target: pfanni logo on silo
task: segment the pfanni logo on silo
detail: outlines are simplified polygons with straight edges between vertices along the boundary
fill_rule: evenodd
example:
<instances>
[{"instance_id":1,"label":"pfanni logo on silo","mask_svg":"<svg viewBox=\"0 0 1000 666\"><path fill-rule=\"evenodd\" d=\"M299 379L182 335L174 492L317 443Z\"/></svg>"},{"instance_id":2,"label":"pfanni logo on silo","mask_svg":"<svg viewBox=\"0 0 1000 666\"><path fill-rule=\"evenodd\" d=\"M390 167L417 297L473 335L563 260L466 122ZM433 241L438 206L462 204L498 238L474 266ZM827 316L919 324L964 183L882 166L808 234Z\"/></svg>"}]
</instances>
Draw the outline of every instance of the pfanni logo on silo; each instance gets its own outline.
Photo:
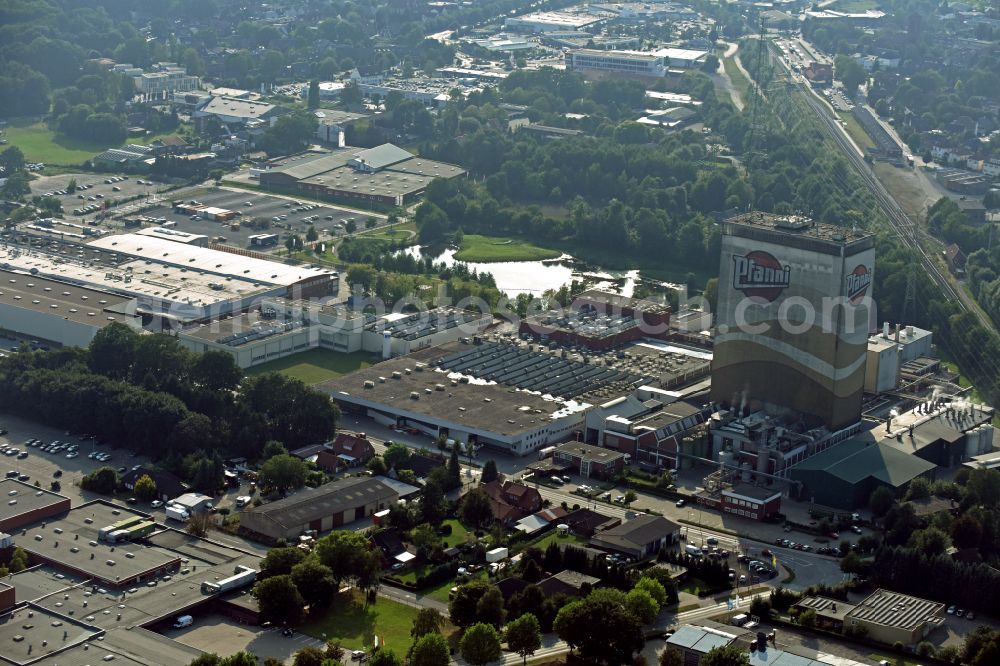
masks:
<instances>
[{"instance_id":1,"label":"pfanni logo on silo","mask_svg":"<svg viewBox=\"0 0 1000 666\"><path fill-rule=\"evenodd\" d=\"M857 305L863 300L871 284L872 278L872 272L863 264L859 264L853 271L846 276L847 290L847 296L851 304Z\"/></svg>"},{"instance_id":2,"label":"pfanni logo on silo","mask_svg":"<svg viewBox=\"0 0 1000 666\"><path fill-rule=\"evenodd\" d=\"M775 257L767 252L758 250L750 252L743 256L733 254L733 277L732 282L733 288L741 291L746 297L758 299L767 302L773 302L790 284L790 268L782 265Z\"/></svg>"}]
</instances>

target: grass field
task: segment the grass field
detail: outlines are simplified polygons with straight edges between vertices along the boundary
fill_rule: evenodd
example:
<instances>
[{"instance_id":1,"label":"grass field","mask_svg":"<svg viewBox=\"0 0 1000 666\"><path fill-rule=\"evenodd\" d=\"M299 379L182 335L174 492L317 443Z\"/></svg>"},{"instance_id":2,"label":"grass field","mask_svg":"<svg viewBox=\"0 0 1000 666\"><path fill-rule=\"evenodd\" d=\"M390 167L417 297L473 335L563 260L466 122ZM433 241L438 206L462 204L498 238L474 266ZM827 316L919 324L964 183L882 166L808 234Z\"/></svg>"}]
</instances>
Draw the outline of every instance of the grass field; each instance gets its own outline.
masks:
<instances>
[{"instance_id":1,"label":"grass field","mask_svg":"<svg viewBox=\"0 0 1000 666\"><path fill-rule=\"evenodd\" d=\"M49 165L73 165L80 164L111 147L118 147L101 143L70 138L59 135L42 122L31 123L16 122L6 125L5 135L10 145L16 145L22 150L28 162L40 162ZM129 138L126 142L140 144L147 144L160 137L176 133L176 129L174 132Z\"/></svg>"},{"instance_id":2,"label":"grass field","mask_svg":"<svg viewBox=\"0 0 1000 666\"><path fill-rule=\"evenodd\" d=\"M320 349L314 349L279 359L247 369L247 374L252 376L268 372L276 372L299 379L307 384L315 384L370 366L370 354L362 352L346 354Z\"/></svg>"},{"instance_id":3,"label":"grass field","mask_svg":"<svg viewBox=\"0 0 1000 666\"><path fill-rule=\"evenodd\" d=\"M410 644L410 629L419 609L381 597L376 602L365 607L362 594L354 590L338 594L332 603L329 612L320 619L308 622L299 629L304 633L322 640L339 639L346 649L359 649L373 646L376 634L380 644L391 648L398 654L404 654Z\"/></svg>"},{"instance_id":4,"label":"grass field","mask_svg":"<svg viewBox=\"0 0 1000 666\"><path fill-rule=\"evenodd\" d=\"M863 149L874 147L874 142L861 126L850 112L838 111L837 115L844 125L846 130L849 135L858 146Z\"/></svg>"},{"instance_id":5,"label":"grass field","mask_svg":"<svg viewBox=\"0 0 1000 666\"><path fill-rule=\"evenodd\" d=\"M553 531L532 546L544 551L548 547L550 543L564 543L576 545L587 545L588 539L572 534L561 536L557 531Z\"/></svg>"},{"instance_id":6,"label":"grass field","mask_svg":"<svg viewBox=\"0 0 1000 666\"><path fill-rule=\"evenodd\" d=\"M390 228L380 228L368 231L358 234L358 238L367 238L397 241L406 240L416 234L416 223L408 222L394 225Z\"/></svg>"},{"instance_id":7,"label":"grass field","mask_svg":"<svg viewBox=\"0 0 1000 666\"><path fill-rule=\"evenodd\" d=\"M749 98L750 82L741 71L733 58L724 58L722 62L726 73L729 77L735 90L739 93L745 104Z\"/></svg>"},{"instance_id":8,"label":"grass field","mask_svg":"<svg viewBox=\"0 0 1000 666\"><path fill-rule=\"evenodd\" d=\"M41 162L46 164L63 165L80 164L110 147L102 143L83 141L59 136L43 122L31 123L9 123L5 129L5 135L10 145L19 146L28 162Z\"/></svg>"},{"instance_id":9,"label":"grass field","mask_svg":"<svg viewBox=\"0 0 1000 666\"><path fill-rule=\"evenodd\" d=\"M558 258L561 254L559 251L536 246L524 241L507 238L469 234L464 236L461 248L455 255L456 260L471 262L533 261Z\"/></svg>"}]
</instances>

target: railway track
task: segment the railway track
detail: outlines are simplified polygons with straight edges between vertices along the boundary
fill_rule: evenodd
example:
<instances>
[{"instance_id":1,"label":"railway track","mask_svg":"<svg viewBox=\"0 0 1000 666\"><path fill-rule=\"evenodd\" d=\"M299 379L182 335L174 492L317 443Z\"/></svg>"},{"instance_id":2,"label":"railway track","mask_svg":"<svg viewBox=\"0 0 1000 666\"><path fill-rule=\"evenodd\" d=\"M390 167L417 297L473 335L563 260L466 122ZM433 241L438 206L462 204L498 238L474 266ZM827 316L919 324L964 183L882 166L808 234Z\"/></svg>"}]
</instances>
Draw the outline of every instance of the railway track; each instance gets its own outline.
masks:
<instances>
[{"instance_id":1,"label":"railway track","mask_svg":"<svg viewBox=\"0 0 1000 666\"><path fill-rule=\"evenodd\" d=\"M892 195L888 192L827 109L824 102L817 98L811 90L800 90L806 102L827 129L828 133L844 154L874 198L879 208L884 214L892 229L904 244L919 256L921 267L934 283L939 287L946 298L956 303L962 311L974 313L983 326L993 330L994 324L974 302L970 303L970 297L955 287L924 248L915 233L915 226Z\"/></svg>"}]
</instances>

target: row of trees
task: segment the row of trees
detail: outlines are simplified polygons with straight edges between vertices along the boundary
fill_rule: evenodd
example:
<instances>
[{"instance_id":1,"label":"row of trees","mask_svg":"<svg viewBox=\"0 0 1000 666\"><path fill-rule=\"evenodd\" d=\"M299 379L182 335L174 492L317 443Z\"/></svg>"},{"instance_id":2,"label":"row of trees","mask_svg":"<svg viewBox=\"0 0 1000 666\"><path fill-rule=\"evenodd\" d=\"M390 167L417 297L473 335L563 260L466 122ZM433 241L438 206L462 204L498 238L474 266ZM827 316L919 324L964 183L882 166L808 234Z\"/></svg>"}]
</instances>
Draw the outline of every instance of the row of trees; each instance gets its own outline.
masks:
<instances>
[{"instance_id":1,"label":"row of trees","mask_svg":"<svg viewBox=\"0 0 1000 666\"><path fill-rule=\"evenodd\" d=\"M220 453L258 459L267 441L274 440L293 447L326 441L333 435L340 411L329 398L288 377L272 373L244 378L230 355L216 352L192 354L167 335L140 335L122 324L113 324L100 331L88 349L24 352L0 359L0 401L12 412L74 431L93 433L99 438L163 462L167 467L178 471L196 463L189 456L196 455L214 476L221 477Z\"/></svg>"}]
</instances>

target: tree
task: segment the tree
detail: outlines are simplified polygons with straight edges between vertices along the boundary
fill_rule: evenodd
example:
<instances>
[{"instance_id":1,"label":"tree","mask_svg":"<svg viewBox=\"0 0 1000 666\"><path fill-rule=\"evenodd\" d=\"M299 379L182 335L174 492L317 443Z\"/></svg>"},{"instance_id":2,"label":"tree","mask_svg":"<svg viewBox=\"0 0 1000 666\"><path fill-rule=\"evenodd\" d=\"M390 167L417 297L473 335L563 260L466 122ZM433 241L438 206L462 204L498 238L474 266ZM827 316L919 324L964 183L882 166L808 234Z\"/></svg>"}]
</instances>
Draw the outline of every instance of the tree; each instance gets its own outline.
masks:
<instances>
[{"instance_id":1,"label":"tree","mask_svg":"<svg viewBox=\"0 0 1000 666\"><path fill-rule=\"evenodd\" d=\"M499 478L499 474L496 463L493 459L489 459L484 465L480 479L481 483L488 483Z\"/></svg>"},{"instance_id":2,"label":"tree","mask_svg":"<svg viewBox=\"0 0 1000 666\"><path fill-rule=\"evenodd\" d=\"M317 109L320 105L320 95L319 80L311 80L309 83L307 101L307 109Z\"/></svg>"},{"instance_id":3,"label":"tree","mask_svg":"<svg viewBox=\"0 0 1000 666\"><path fill-rule=\"evenodd\" d=\"M312 646L305 646L296 652L293 662L293 666L323 666L325 658L323 652L318 647Z\"/></svg>"},{"instance_id":4,"label":"tree","mask_svg":"<svg viewBox=\"0 0 1000 666\"><path fill-rule=\"evenodd\" d=\"M403 666L403 662L402 658L395 654L393 650L384 647L375 651L371 656L368 662L370 666Z\"/></svg>"},{"instance_id":5,"label":"tree","mask_svg":"<svg viewBox=\"0 0 1000 666\"><path fill-rule=\"evenodd\" d=\"M287 454L280 454L268 459L261 467L259 474L259 484L265 488L271 488L281 491L300 488L304 485L308 469L303 460Z\"/></svg>"},{"instance_id":6,"label":"tree","mask_svg":"<svg viewBox=\"0 0 1000 666\"><path fill-rule=\"evenodd\" d=\"M317 118L309 111L297 111L281 117L257 140L257 147L271 155L288 154L299 152L307 147L314 137L318 124Z\"/></svg>"},{"instance_id":7,"label":"tree","mask_svg":"<svg viewBox=\"0 0 1000 666\"><path fill-rule=\"evenodd\" d=\"M114 492L118 485L118 476L115 468L104 466L93 471L85 476L81 480L81 487L85 490L102 494L110 494Z\"/></svg>"},{"instance_id":8,"label":"tree","mask_svg":"<svg viewBox=\"0 0 1000 666\"><path fill-rule=\"evenodd\" d=\"M261 459L265 461L273 457L280 455L287 455L288 452L285 446L280 442L276 440L268 440L264 445L261 455Z\"/></svg>"},{"instance_id":9,"label":"tree","mask_svg":"<svg viewBox=\"0 0 1000 666\"><path fill-rule=\"evenodd\" d=\"M369 549L369 544L364 535L353 531L339 530L332 532L318 541L316 552L320 561L330 569L339 590L342 581L354 579L358 580L368 576L373 565L378 565L378 554Z\"/></svg>"},{"instance_id":10,"label":"tree","mask_svg":"<svg viewBox=\"0 0 1000 666\"><path fill-rule=\"evenodd\" d=\"M306 242L315 242L319 239L319 235L314 225L309 225L306 234Z\"/></svg>"},{"instance_id":11,"label":"tree","mask_svg":"<svg viewBox=\"0 0 1000 666\"><path fill-rule=\"evenodd\" d=\"M433 526L439 526L445 517L445 499L443 491L439 482L432 477L427 479L424 486L421 491L419 501L420 513L423 520Z\"/></svg>"},{"instance_id":12,"label":"tree","mask_svg":"<svg viewBox=\"0 0 1000 666\"><path fill-rule=\"evenodd\" d=\"M252 594L258 603L262 620L287 625L295 625L301 621L304 613L305 601L289 575L278 575L257 582L253 588Z\"/></svg>"},{"instance_id":13,"label":"tree","mask_svg":"<svg viewBox=\"0 0 1000 666\"><path fill-rule=\"evenodd\" d=\"M291 579L309 606L311 613L327 608L338 590L330 568L322 564L314 557L310 557L291 568Z\"/></svg>"},{"instance_id":14,"label":"tree","mask_svg":"<svg viewBox=\"0 0 1000 666\"><path fill-rule=\"evenodd\" d=\"M658 605L657 611L667 603L668 599L666 589L661 582L645 575L636 582L634 589L639 589L648 592Z\"/></svg>"},{"instance_id":15,"label":"tree","mask_svg":"<svg viewBox=\"0 0 1000 666\"><path fill-rule=\"evenodd\" d=\"M21 149L16 146L9 146L0 153L0 164L8 175L23 169L25 165L25 158Z\"/></svg>"},{"instance_id":16,"label":"tree","mask_svg":"<svg viewBox=\"0 0 1000 666\"><path fill-rule=\"evenodd\" d=\"M921 477L917 477L910 481L904 500L909 501L929 498L931 494L931 486L929 481L925 478Z\"/></svg>"},{"instance_id":17,"label":"tree","mask_svg":"<svg viewBox=\"0 0 1000 666\"><path fill-rule=\"evenodd\" d=\"M500 637L495 627L490 624L480 622L470 627L463 636L460 643L460 652L464 660L474 666L480 666L499 659L501 655Z\"/></svg>"},{"instance_id":18,"label":"tree","mask_svg":"<svg viewBox=\"0 0 1000 666\"><path fill-rule=\"evenodd\" d=\"M748 654L741 646L735 645L726 645L714 648L705 654L699 663L699 666L750 666L750 662Z\"/></svg>"},{"instance_id":19,"label":"tree","mask_svg":"<svg viewBox=\"0 0 1000 666\"><path fill-rule=\"evenodd\" d=\"M418 612L414 620L410 634L414 641L429 633L439 633L443 622L443 619L436 609L426 608L422 608Z\"/></svg>"},{"instance_id":20,"label":"tree","mask_svg":"<svg viewBox=\"0 0 1000 666\"><path fill-rule=\"evenodd\" d=\"M450 652L448 644L444 637L438 633L430 633L422 636L413 644L410 657L410 666L447 666L450 662Z\"/></svg>"},{"instance_id":21,"label":"tree","mask_svg":"<svg viewBox=\"0 0 1000 666\"><path fill-rule=\"evenodd\" d=\"M671 646L667 645L659 656L659 666L683 666L683 659L682 654Z\"/></svg>"},{"instance_id":22,"label":"tree","mask_svg":"<svg viewBox=\"0 0 1000 666\"><path fill-rule=\"evenodd\" d=\"M835 59L835 78L843 83L846 90L849 96L853 96L859 86L866 80L868 76L863 67L851 57L846 55L838 55Z\"/></svg>"},{"instance_id":23,"label":"tree","mask_svg":"<svg viewBox=\"0 0 1000 666\"><path fill-rule=\"evenodd\" d=\"M637 494L632 490L630 489L625 492L624 497L624 503L626 507L627 507L637 500Z\"/></svg>"},{"instance_id":24,"label":"tree","mask_svg":"<svg viewBox=\"0 0 1000 666\"><path fill-rule=\"evenodd\" d=\"M380 476L384 475L389 471L381 455L375 455L367 462L366 469L369 471L375 476Z\"/></svg>"},{"instance_id":25,"label":"tree","mask_svg":"<svg viewBox=\"0 0 1000 666\"><path fill-rule=\"evenodd\" d=\"M376 218L369 216L365 222L365 229L372 229L377 226L377 222Z\"/></svg>"},{"instance_id":26,"label":"tree","mask_svg":"<svg viewBox=\"0 0 1000 666\"><path fill-rule=\"evenodd\" d=\"M977 518L969 513L965 513L955 520L952 526L952 540L956 547L963 549L978 547L983 535L983 526Z\"/></svg>"},{"instance_id":27,"label":"tree","mask_svg":"<svg viewBox=\"0 0 1000 666\"><path fill-rule=\"evenodd\" d=\"M441 547L442 541L441 537L431 525L424 523L413 528L410 536L410 540L417 549L419 554L428 559L431 554Z\"/></svg>"},{"instance_id":28,"label":"tree","mask_svg":"<svg viewBox=\"0 0 1000 666\"><path fill-rule=\"evenodd\" d=\"M476 605L477 620L489 624L498 629L503 626L506 615L503 596L499 589L495 586L490 586L479 599Z\"/></svg>"},{"instance_id":29,"label":"tree","mask_svg":"<svg viewBox=\"0 0 1000 666\"><path fill-rule=\"evenodd\" d=\"M151 501L157 497L157 487L155 482L148 474L144 474L135 482L134 491L136 498L145 502Z\"/></svg>"},{"instance_id":30,"label":"tree","mask_svg":"<svg viewBox=\"0 0 1000 666\"><path fill-rule=\"evenodd\" d=\"M935 527L928 527L928 528L912 532L907 544L909 548L913 548L928 556L942 555L950 546L950 539L945 532Z\"/></svg>"},{"instance_id":31,"label":"tree","mask_svg":"<svg viewBox=\"0 0 1000 666\"><path fill-rule=\"evenodd\" d=\"M231 391L237 388L243 376L243 372L236 364L232 355L227 353L215 350L209 350L197 356L190 369L191 379L200 385L212 391Z\"/></svg>"},{"instance_id":32,"label":"tree","mask_svg":"<svg viewBox=\"0 0 1000 666\"><path fill-rule=\"evenodd\" d=\"M817 622L817 615L814 609L808 609L799 614L798 621L800 625L808 628L815 627Z\"/></svg>"},{"instance_id":33,"label":"tree","mask_svg":"<svg viewBox=\"0 0 1000 666\"><path fill-rule=\"evenodd\" d=\"M493 520L493 514L492 503L487 493L478 487L469 492L462 498L460 510L461 521L465 524L473 528L484 527L489 525Z\"/></svg>"},{"instance_id":34,"label":"tree","mask_svg":"<svg viewBox=\"0 0 1000 666\"><path fill-rule=\"evenodd\" d=\"M8 568L11 573L18 573L24 570L28 567L29 562L27 553L21 547L15 547L12 553Z\"/></svg>"},{"instance_id":35,"label":"tree","mask_svg":"<svg viewBox=\"0 0 1000 666\"><path fill-rule=\"evenodd\" d=\"M139 336L136 332L124 324L114 323L102 329L95 335L88 348L88 362L91 370L111 378L121 380L125 379L130 373Z\"/></svg>"},{"instance_id":36,"label":"tree","mask_svg":"<svg viewBox=\"0 0 1000 666\"><path fill-rule=\"evenodd\" d=\"M188 533L198 537L205 537L211 525L211 518L209 513L205 512L197 512L190 515L186 524L185 528Z\"/></svg>"},{"instance_id":37,"label":"tree","mask_svg":"<svg viewBox=\"0 0 1000 666\"><path fill-rule=\"evenodd\" d=\"M476 580L459 586L449 602L449 616L452 623L459 627L468 627L478 621L477 606L480 599L491 586L483 581Z\"/></svg>"},{"instance_id":38,"label":"tree","mask_svg":"<svg viewBox=\"0 0 1000 666\"><path fill-rule=\"evenodd\" d=\"M304 560L306 555L303 550L296 547L277 547L269 550L260 563L260 571L257 577L260 580L279 575L288 575L292 573L292 568Z\"/></svg>"},{"instance_id":39,"label":"tree","mask_svg":"<svg viewBox=\"0 0 1000 666\"><path fill-rule=\"evenodd\" d=\"M391 443L382 455L383 460L389 469L403 469L410 458L412 453L410 448L404 444L398 443Z\"/></svg>"},{"instance_id":40,"label":"tree","mask_svg":"<svg viewBox=\"0 0 1000 666\"><path fill-rule=\"evenodd\" d=\"M600 596L593 593L585 599L569 603L560 609L553 624L554 631L585 659L609 663L631 663L633 654L642 647L644 642L639 621L625 609L623 604L608 596ZM601 627L601 631L594 631L594 627Z\"/></svg>"},{"instance_id":41,"label":"tree","mask_svg":"<svg viewBox=\"0 0 1000 666\"><path fill-rule=\"evenodd\" d=\"M526 613L507 625L506 632L506 641L510 650L522 656L523 663L526 664L527 657L533 655L541 646L541 632L539 622L535 615Z\"/></svg>"},{"instance_id":42,"label":"tree","mask_svg":"<svg viewBox=\"0 0 1000 666\"><path fill-rule=\"evenodd\" d=\"M456 445L451 452L448 464L448 481L451 488L457 488L461 486L461 467L458 452L458 445Z\"/></svg>"},{"instance_id":43,"label":"tree","mask_svg":"<svg viewBox=\"0 0 1000 666\"><path fill-rule=\"evenodd\" d=\"M657 616L659 612L659 606L656 601L649 592L643 589L632 589L626 596L626 609L637 619L644 625L650 624Z\"/></svg>"},{"instance_id":44,"label":"tree","mask_svg":"<svg viewBox=\"0 0 1000 666\"><path fill-rule=\"evenodd\" d=\"M879 518L885 516L889 511L895 502L895 498L890 490L884 486L880 486L873 491L869 501L869 506L874 517Z\"/></svg>"},{"instance_id":45,"label":"tree","mask_svg":"<svg viewBox=\"0 0 1000 666\"><path fill-rule=\"evenodd\" d=\"M354 234L357 230L357 226L356 222L352 219L348 219L345 224L345 232L348 234Z\"/></svg>"}]
</instances>

